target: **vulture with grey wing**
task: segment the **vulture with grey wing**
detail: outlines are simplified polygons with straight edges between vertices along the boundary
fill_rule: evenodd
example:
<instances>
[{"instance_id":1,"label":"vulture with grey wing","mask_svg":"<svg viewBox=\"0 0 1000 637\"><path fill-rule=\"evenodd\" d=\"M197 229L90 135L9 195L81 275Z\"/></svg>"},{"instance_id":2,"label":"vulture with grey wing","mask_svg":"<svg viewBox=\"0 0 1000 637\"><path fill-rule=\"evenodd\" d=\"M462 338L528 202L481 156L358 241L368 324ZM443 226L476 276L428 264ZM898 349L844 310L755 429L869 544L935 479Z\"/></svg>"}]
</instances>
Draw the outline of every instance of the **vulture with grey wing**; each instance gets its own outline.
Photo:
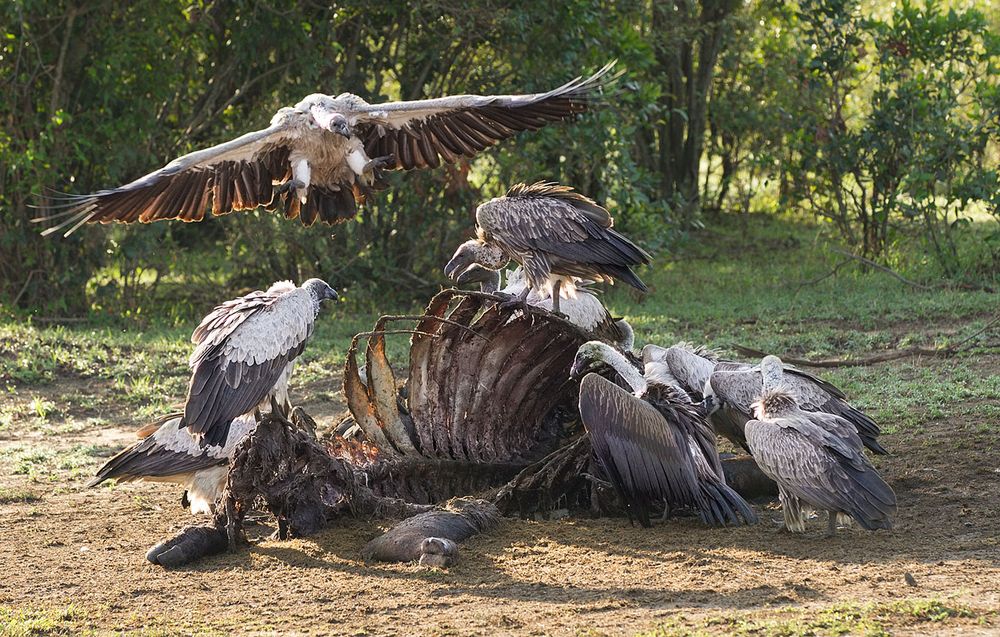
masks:
<instances>
[{"instance_id":1,"label":"vulture with grey wing","mask_svg":"<svg viewBox=\"0 0 1000 637\"><path fill-rule=\"evenodd\" d=\"M745 427L747 443L761 470L778 484L786 529L793 532L804 532L806 516L805 507L828 511L828 536L835 532L838 519L845 515L867 530L890 529L896 510L896 498L893 491L877 472L863 452L862 443L852 424L836 415L801 410L793 396L781 388L765 387L764 393L754 405L756 419L750 420Z\"/></svg>"},{"instance_id":2,"label":"vulture with grey wing","mask_svg":"<svg viewBox=\"0 0 1000 637\"><path fill-rule=\"evenodd\" d=\"M197 346L190 359L192 374L183 415L177 427L185 427L204 444L220 446L226 442L231 422L237 417L250 412L273 397L287 405L287 384L296 357L301 354L311 335L322 301L338 299L337 292L321 279L310 279L297 288L289 281L277 282L264 292L258 291L222 304L205 317L191 337Z\"/></svg>"},{"instance_id":3,"label":"vulture with grey wing","mask_svg":"<svg viewBox=\"0 0 1000 637\"><path fill-rule=\"evenodd\" d=\"M185 428L180 427L181 415L171 415L155 424L155 431L119 453L109 460L86 486L94 487L109 479L115 479L119 482L143 481L181 484L186 490L181 504L190 507L192 514L211 513L225 486L230 462L237 446L257 425L254 414L245 414L234 419L230 425L223 446L204 446Z\"/></svg>"},{"instance_id":4,"label":"vulture with grey wing","mask_svg":"<svg viewBox=\"0 0 1000 637\"><path fill-rule=\"evenodd\" d=\"M511 260L521 264L528 284L518 298L523 302L532 291L553 299L553 312L560 313L560 296L573 298L578 280L614 282L617 278L643 292L648 291L645 285L632 271L631 267L650 263L651 256L612 228L614 220L605 208L569 187L547 182L537 182L530 185L518 184L509 189L506 195L481 204L476 210L477 238L461 245L444 269L445 275L455 279L474 263L492 269L501 269Z\"/></svg>"},{"instance_id":5,"label":"vulture with grey wing","mask_svg":"<svg viewBox=\"0 0 1000 637\"><path fill-rule=\"evenodd\" d=\"M877 424L867 415L848 403L842 391L830 383L803 370L781 363L777 357L766 357L758 366L723 360L713 351L685 343L679 343L668 348L646 345L643 349L643 360L663 362L679 385L697 401L707 399L706 408L716 432L748 451L743 430L746 422L752 417L752 404L760 395L763 388L763 373L771 373L792 394L803 409L834 414L842 417L854 425L865 446L876 454L888 454L877 439L881 432Z\"/></svg>"},{"instance_id":6,"label":"vulture with grey wing","mask_svg":"<svg viewBox=\"0 0 1000 637\"><path fill-rule=\"evenodd\" d=\"M727 484L716 446L714 432L685 392L674 385L661 383L655 369L642 373L623 355L607 344L592 341L580 346L570 375L583 376L580 387L579 404L581 419L590 436L594 454L605 473L642 524L649 527L649 504L659 501L666 503L667 509L690 508L697 510L704 523L715 525L756 523L757 518L749 504ZM597 373L587 373L609 366L633 389L631 393Z\"/></svg>"},{"instance_id":7,"label":"vulture with grey wing","mask_svg":"<svg viewBox=\"0 0 1000 637\"><path fill-rule=\"evenodd\" d=\"M616 345L623 350L630 351L634 344L634 332L630 324L623 318L617 319L612 316L596 294L586 288L584 282L578 282L576 296L561 300L560 311L565 314L567 320L605 341ZM518 267L508 273L505 287L500 289L501 272L473 264L457 277L456 284L461 285L479 283L481 291L488 293L498 293L505 296L520 296L528 285L523 268ZM553 299L531 290L526 299L527 305L553 311ZM512 316L516 318L520 312L515 312Z\"/></svg>"},{"instance_id":8,"label":"vulture with grey wing","mask_svg":"<svg viewBox=\"0 0 1000 637\"><path fill-rule=\"evenodd\" d=\"M68 227L67 236L84 223L149 222L166 219L201 221L207 211L220 215L263 207L310 225L318 219L330 225L353 219L357 208L372 191L386 187L382 171L434 168L472 156L522 131L538 129L550 123L565 120L587 110L604 88L618 78L610 73L613 61L588 78L577 78L549 92L518 95L461 95L432 99L373 104L350 92L334 96L313 93L294 106L281 108L264 130L251 132L227 142L177 158L164 167L123 186L80 196L72 195L51 209L65 209L36 221L64 219L42 233L47 235Z\"/></svg>"}]
</instances>

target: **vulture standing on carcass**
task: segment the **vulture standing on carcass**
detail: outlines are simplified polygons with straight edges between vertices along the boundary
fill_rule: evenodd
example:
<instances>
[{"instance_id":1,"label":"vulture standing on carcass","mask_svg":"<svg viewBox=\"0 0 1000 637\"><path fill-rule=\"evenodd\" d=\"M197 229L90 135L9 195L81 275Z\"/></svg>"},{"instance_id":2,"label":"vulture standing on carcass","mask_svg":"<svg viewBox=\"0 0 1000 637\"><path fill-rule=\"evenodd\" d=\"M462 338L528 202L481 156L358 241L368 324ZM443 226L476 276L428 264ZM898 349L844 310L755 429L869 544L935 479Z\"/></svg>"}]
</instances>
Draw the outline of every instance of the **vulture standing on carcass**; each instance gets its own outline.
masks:
<instances>
[{"instance_id":1,"label":"vulture standing on carcass","mask_svg":"<svg viewBox=\"0 0 1000 637\"><path fill-rule=\"evenodd\" d=\"M266 292L257 291L219 305L204 318L191 337L197 346L190 359L192 374L183 416L177 426L185 427L205 445L223 446L227 438L231 422L237 417L250 412L272 398L287 405L287 384L296 357L301 354L311 335L322 301L338 299L338 294L324 281L313 278L297 287L289 281L275 283Z\"/></svg>"},{"instance_id":2,"label":"vulture standing on carcass","mask_svg":"<svg viewBox=\"0 0 1000 637\"><path fill-rule=\"evenodd\" d=\"M806 516L803 505L828 512L828 534L833 535L839 516L849 516L865 529L890 529L896 510L896 495L877 472L863 452L862 442L853 425L837 415L801 410L794 396L780 385L774 386L766 375L763 394L754 404L755 419L750 420L745 427L747 444L760 469L778 484L786 529L793 532L804 532Z\"/></svg>"},{"instance_id":3,"label":"vulture standing on carcass","mask_svg":"<svg viewBox=\"0 0 1000 637\"><path fill-rule=\"evenodd\" d=\"M445 275L455 279L473 263L498 271L512 259L523 267L528 284L518 299L523 302L532 291L553 299L553 312L560 313L560 295L572 298L575 294L577 279L612 282L619 279L644 292L648 290L630 267L649 263L651 256L612 228L613 219L606 209L569 187L547 182L538 182L531 185L516 184L504 196L482 203L476 210L477 238L461 245L445 268Z\"/></svg>"},{"instance_id":4,"label":"vulture standing on carcass","mask_svg":"<svg viewBox=\"0 0 1000 637\"><path fill-rule=\"evenodd\" d=\"M348 92L334 96L313 93L293 107L282 107L273 117L269 127L212 147L187 154L126 185L86 195L71 196L60 206L66 210L41 219L68 218L42 233L48 235L70 225L67 235L86 222L149 222L166 219L200 221L209 209L216 216L263 206L268 210L281 210L288 219L298 218L307 227L318 219L331 225L354 218L357 207L371 192L385 187L382 170L434 168L469 157L524 130L534 130L588 110L603 87L617 78L609 74L614 61L586 79L577 78L549 92L523 95L461 95L432 99L374 104Z\"/></svg>"},{"instance_id":5,"label":"vulture standing on carcass","mask_svg":"<svg viewBox=\"0 0 1000 637\"><path fill-rule=\"evenodd\" d=\"M630 324L624 319L615 319L595 294L586 288L583 281L577 285L577 296L561 300L560 309L568 321L597 336L609 343L613 343L623 350L628 351L634 346L634 332ZM518 267L507 273L507 285L500 290L501 273L476 264L472 264L456 280L457 285L466 285L479 282L482 292L514 296L520 296L528 286L523 268ZM532 290L525 300L528 305L550 311L554 308L552 297L545 297ZM515 312L514 317L520 314Z\"/></svg>"},{"instance_id":6,"label":"vulture standing on carcass","mask_svg":"<svg viewBox=\"0 0 1000 637\"><path fill-rule=\"evenodd\" d=\"M125 482L138 480L181 484L185 490L182 505L189 506L192 514L211 513L225 486L230 462L237 446L257 425L254 414L248 413L234 419L230 425L223 446L203 446L187 429L180 426L181 415L172 415L161 421L153 432L111 458L86 486L93 487L109 479Z\"/></svg>"},{"instance_id":7,"label":"vulture standing on carcass","mask_svg":"<svg viewBox=\"0 0 1000 637\"><path fill-rule=\"evenodd\" d=\"M747 450L744 432L745 423L752 418L752 404L761 394L764 384L764 374L771 374L773 385L781 384L790 392L803 409L837 415L850 422L855 428L865 447L878 454L888 454L877 439L881 432L877 424L868 416L848 403L842 391L830 383L805 371L783 364L776 356L765 357L758 366L722 360L712 351L683 343L667 348L647 344L643 349L643 361L659 361L665 363L680 386L690 393L694 400L707 399L706 409L717 432Z\"/></svg>"},{"instance_id":8,"label":"vulture standing on carcass","mask_svg":"<svg viewBox=\"0 0 1000 637\"><path fill-rule=\"evenodd\" d=\"M668 508L694 508L705 523L716 525L755 523L758 519L749 504L727 485L716 445L715 433L685 392L675 385L661 383L655 369L643 373L622 354L607 344L592 341L580 346L571 370L571 376L584 376L580 386L579 407L582 422L589 434L594 453L600 466L627 503L630 516L633 512L644 526L649 526L649 507L652 502L663 501ZM632 389L631 393L596 372L610 366Z\"/></svg>"}]
</instances>

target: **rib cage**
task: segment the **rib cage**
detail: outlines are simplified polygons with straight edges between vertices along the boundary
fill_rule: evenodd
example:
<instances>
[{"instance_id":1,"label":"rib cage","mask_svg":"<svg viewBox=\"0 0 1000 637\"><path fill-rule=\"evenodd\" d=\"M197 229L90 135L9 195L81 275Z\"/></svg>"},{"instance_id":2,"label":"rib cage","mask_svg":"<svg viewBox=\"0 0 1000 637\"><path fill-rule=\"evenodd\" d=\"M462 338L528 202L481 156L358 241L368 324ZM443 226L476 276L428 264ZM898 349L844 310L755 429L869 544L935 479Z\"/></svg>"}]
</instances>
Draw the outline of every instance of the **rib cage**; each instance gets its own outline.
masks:
<instances>
[{"instance_id":1,"label":"rib cage","mask_svg":"<svg viewBox=\"0 0 1000 637\"><path fill-rule=\"evenodd\" d=\"M503 298L478 292L445 290L433 298L414 329L409 352L409 374L406 391L401 393L385 352L385 333L398 328L389 324L404 317L381 317L371 332L356 336L348 352L345 367L344 388L351 414L365 435L387 455L463 461L480 464L526 465L554 450L559 442L558 424L548 417L555 407L576 397L576 382L569 380L569 370L578 346L594 337L576 326L543 310L502 309L497 303ZM361 339L365 339L365 369L368 383L362 382L357 354Z\"/></svg>"}]
</instances>

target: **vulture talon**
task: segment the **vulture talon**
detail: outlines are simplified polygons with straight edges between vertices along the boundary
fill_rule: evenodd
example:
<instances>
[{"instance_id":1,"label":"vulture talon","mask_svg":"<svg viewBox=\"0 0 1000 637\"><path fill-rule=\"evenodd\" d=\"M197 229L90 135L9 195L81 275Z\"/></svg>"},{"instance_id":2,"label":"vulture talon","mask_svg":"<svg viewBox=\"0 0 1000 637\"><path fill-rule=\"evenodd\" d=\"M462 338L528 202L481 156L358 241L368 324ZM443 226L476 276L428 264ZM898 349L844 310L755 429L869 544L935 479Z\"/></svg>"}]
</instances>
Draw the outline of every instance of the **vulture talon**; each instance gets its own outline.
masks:
<instances>
[{"instance_id":1,"label":"vulture talon","mask_svg":"<svg viewBox=\"0 0 1000 637\"><path fill-rule=\"evenodd\" d=\"M364 167L363 172L367 174L373 171L381 171L382 169L391 168L396 162L394 155L391 154L383 156L370 159Z\"/></svg>"},{"instance_id":2,"label":"vulture talon","mask_svg":"<svg viewBox=\"0 0 1000 637\"><path fill-rule=\"evenodd\" d=\"M307 187L305 183L297 179L292 178L281 184L274 186L273 191L275 196L295 191L298 189L303 189Z\"/></svg>"}]
</instances>

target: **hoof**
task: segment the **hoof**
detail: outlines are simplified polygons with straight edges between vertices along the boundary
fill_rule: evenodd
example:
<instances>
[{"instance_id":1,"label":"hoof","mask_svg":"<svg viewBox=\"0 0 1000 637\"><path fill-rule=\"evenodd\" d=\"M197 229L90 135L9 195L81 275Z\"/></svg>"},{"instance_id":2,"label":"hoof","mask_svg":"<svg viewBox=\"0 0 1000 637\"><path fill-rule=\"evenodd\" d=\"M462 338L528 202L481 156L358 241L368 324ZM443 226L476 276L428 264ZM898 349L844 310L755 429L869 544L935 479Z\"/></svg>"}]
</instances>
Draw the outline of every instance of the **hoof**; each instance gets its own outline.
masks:
<instances>
[{"instance_id":1,"label":"hoof","mask_svg":"<svg viewBox=\"0 0 1000 637\"><path fill-rule=\"evenodd\" d=\"M151 563L166 567L178 567L188 564L206 556L224 552L228 546L228 540L225 533L213 526L190 526L185 528L175 537L158 543L148 550L145 558Z\"/></svg>"},{"instance_id":2,"label":"hoof","mask_svg":"<svg viewBox=\"0 0 1000 637\"><path fill-rule=\"evenodd\" d=\"M421 553L419 560L420 565L442 568L450 566L457 562L459 554L458 549L458 545L453 541L447 538L429 537L423 540L420 547Z\"/></svg>"}]
</instances>

